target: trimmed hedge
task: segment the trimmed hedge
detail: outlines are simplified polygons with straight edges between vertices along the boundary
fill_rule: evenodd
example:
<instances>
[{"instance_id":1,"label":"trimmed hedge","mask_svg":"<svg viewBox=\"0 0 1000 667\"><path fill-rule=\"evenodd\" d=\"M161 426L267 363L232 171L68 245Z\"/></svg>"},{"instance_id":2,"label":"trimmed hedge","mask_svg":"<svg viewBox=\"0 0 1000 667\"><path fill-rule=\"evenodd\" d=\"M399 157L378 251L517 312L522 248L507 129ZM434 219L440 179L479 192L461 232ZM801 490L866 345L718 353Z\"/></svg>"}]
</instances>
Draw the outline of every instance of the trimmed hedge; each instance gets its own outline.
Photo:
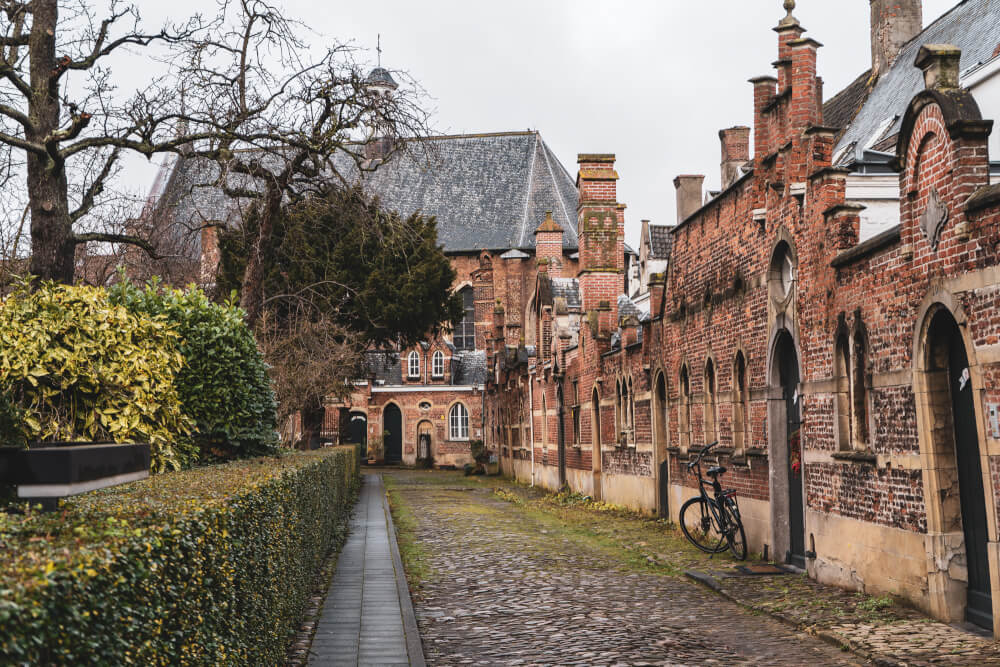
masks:
<instances>
[{"instance_id":1,"label":"trimmed hedge","mask_svg":"<svg viewBox=\"0 0 1000 667\"><path fill-rule=\"evenodd\" d=\"M195 424L192 438L198 446L202 460L223 460L271 454L278 445L276 402L265 363L251 331L244 321L245 314L231 299L222 305L211 302L202 290L192 286L182 290L165 287L155 278L143 287L135 286L123 273L108 291L109 302L123 306L138 317L164 318L179 336L178 348L185 362L174 381L185 413Z\"/></svg>"},{"instance_id":2,"label":"trimmed hedge","mask_svg":"<svg viewBox=\"0 0 1000 667\"><path fill-rule=\"evenodd\" d=\"M0 514L0 549L5 555L0 577L0 655L14 664L263 665L283 664L290 634L297 628L317 571L329 551L343 535L359 482L356 447L338 448L243 461L164 474L139 482L80 496L66 502L59 513Z\"/></svg>"}]
</instances>

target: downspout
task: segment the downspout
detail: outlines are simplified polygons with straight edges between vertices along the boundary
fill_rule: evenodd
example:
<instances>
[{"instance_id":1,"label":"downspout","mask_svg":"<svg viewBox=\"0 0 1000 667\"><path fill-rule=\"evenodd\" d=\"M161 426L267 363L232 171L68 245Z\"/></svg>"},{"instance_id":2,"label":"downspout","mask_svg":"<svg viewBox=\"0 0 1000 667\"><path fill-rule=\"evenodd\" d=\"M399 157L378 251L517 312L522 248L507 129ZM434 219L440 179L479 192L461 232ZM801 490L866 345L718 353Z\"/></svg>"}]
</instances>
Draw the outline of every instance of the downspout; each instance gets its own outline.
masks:
<instances>
[{"instance_id":1,"label":"downspout","mask_svg":"<svg viewBox=\"0 0 1000 667\"><path fill-rule=\"evenodd\" d=\"M534 487L535 475L534 437L533 430L533 382L534 372L529 372L528 380L529 398L529 436L530 440L529 444L531 453L531 482L530 486Z\"/></svg>"}]
</instances>

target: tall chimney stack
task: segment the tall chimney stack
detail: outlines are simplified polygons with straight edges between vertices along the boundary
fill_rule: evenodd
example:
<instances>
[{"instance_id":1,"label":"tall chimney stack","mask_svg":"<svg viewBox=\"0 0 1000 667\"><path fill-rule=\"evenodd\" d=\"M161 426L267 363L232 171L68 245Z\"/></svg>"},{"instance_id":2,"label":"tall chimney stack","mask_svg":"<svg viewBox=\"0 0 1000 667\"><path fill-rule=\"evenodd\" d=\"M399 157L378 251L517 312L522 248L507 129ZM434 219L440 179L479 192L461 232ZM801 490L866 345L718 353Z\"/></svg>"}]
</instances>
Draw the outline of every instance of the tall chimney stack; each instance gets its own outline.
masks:
<instances>
[{"instance_id":1,"label":"tall chimney stack","mask_svg":"<svg viewBox=\"0 0 1000 667\"><path fill-rule=\"evenodd\" d=\"M725 190L739 178L739 168L746 164L750 158L749 147L750 127L738 126L720 130L719 135L721 143L721 189Z\"/></svg>"},{"instance_id":2,"label":"tall chimney stack","mask_svg":"<svg viewBox=\"0 0 1000 667\"><path fill-rule=\"evenodd\" d=\"M680 175L673 179L676 191L677 225L682 222L701 207L703 203L702 196L702 188L705 177L704 175Z\"/></svg>"},{"instance_id":3,"label":"tall chimney stack","mask_svg":"<svg viewBox=\"0 0 1000 667\"><path fill-rule=\"evenodd\" d=\"M872 67L874 76L884 74L891 66L899 54L903 46L922 31L922 0L869 0L871 12L871 31Z\"/></svg>"}]
</instances>

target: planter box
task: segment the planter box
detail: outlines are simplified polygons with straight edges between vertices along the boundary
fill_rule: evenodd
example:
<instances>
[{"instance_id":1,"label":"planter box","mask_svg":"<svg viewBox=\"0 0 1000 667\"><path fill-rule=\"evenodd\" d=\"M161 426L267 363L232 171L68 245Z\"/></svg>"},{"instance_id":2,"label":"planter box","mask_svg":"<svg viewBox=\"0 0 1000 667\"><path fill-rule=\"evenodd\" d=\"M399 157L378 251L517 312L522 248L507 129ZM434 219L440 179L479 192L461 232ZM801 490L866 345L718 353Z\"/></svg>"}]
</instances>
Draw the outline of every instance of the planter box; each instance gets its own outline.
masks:
<instances>
[{"instance_id":1,"label":"planter box","mask_svg":"<svg viewBox=\"0 0 1000 667\"><path fill-rule=\"evenodd\" d=\"M45 505L53 505L56 499L147 478L150 466L150 448L148 444L121 444L68 443L53 445L44 444L34 445L32 449L0 448L0 483L16 485L18 498L29 500L52 501Z\"/></svg>"}]
</instances>

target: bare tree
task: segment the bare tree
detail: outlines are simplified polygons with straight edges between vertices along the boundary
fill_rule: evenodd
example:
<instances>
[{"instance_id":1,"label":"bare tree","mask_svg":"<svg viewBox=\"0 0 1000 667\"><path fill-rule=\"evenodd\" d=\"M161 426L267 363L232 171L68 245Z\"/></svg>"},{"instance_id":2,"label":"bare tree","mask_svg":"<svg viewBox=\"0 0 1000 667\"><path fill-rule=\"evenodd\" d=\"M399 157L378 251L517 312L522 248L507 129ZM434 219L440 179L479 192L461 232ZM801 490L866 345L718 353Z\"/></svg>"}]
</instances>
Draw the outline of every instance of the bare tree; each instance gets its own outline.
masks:
<instances>
[{"instance_id":1,"label":"bare tree","mask_svg":"<svg viewBox=\"0 0 1000 667\"><path fill-rule=\"evenodd\" d=\"M427 134L427 116L417 102L419 91L400 90L390 96L371 90L350 46L336 42L317 56L303 36L305 29L265 0L217 0L213 17L197 16L154 32L143 32L137 7L109 0L105 17L98 19L85 0L0 0L0 145L10 150L10 173L25 175L31 243L31 273L63 282L73 281L75 246L91 242L135 245L156 257L159 251L142 233L126 233L123 220L118 229L95 229L92 218L116 173L123 151L133 151L146 156L167 152L215 163L214 184L235 200L238 208L258 216L258 234L245 274L241 302L252 324L260 318L262 269L272 242L272 220L282 205L312 192L319 182L342 177L345 162L362 171L376 167L369 148L376 144L391 151L407 145L406 139ZM166 65L163 74L122 102L109 64L120 51Z\"/></svg>"}]
</instances>

